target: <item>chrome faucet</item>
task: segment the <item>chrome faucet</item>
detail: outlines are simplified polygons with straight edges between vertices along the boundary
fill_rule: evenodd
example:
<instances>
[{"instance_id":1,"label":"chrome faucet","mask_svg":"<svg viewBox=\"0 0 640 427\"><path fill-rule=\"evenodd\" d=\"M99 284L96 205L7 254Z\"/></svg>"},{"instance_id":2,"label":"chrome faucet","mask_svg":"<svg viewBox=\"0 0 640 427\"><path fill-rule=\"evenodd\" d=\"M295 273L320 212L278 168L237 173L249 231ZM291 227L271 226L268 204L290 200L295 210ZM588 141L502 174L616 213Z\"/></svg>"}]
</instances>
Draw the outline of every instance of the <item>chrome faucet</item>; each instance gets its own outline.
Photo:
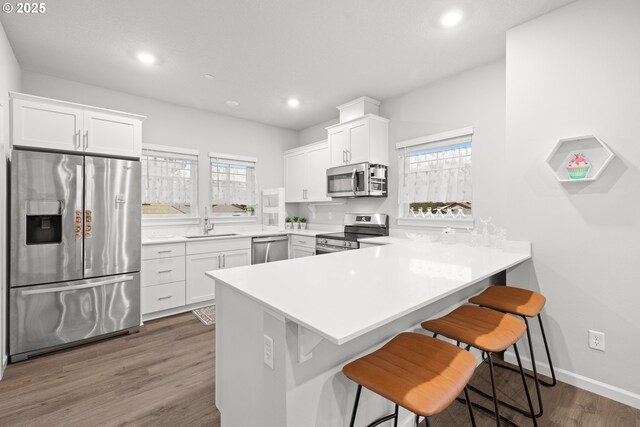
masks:
<instances>
[{"instance_id":1,"label":"chrome faucet","mask_svg":"<svg viewBox=\"0 0 640 427\"><path fill-rule=\"evenodd\" d=\"M211 232L214 228L214 224L213 224L208 216L207 209L205 205L204 211L203 226L204 224L203 234L208 235L210 230Z\"/></svg>"}]
</instances>

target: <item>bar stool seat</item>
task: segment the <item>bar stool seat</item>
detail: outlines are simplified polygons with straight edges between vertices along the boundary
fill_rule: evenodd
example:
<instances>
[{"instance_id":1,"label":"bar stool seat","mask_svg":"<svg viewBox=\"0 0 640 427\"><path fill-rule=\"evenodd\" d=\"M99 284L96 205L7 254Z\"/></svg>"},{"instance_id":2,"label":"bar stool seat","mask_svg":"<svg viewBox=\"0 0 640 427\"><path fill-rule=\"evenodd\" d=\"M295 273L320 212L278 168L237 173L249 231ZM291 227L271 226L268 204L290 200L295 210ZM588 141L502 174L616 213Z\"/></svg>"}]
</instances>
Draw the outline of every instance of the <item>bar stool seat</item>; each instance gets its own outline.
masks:
<instances>
[{"instance_id":1,"label":"bar stool seat","mask_svg":"<svg viewBox=\"0 0 640 427\"><path fill-rule=\"evenodd\" d=\"M543 403L540 389L540 385L547 387L554 387L557 383L556 376L541 316L541 312L546 302L546 298L540 294L529 290L511 286L494 285L489 287L479 294L469 299L469 302L484 307L515 315L521 317L526 326L527 339L532 363L533 375L527 373L526 376L533 378L535 382L538 404L538 410L536 417L542 416L543 412ZM552 381L548 382L538 377L537 364L533 346L528 318L533 318L537 317L542 336ZM507 365L503 365L497 364L497 366L515 371L515 369Z\"/></svg>"},{"instance_id":2,"label":"bar stool seat","mask_svg":"<svg viewBox=\"0 0 640 427\"><path fill-rule=\"evenodd\" d=\"M471 303L501 311L531 318L537 316L543 308L546 302L546 298L541 294L528 290L514 287L502 286L490 286L480 294L468 299Z\"/></svg>"},{"instance_id":3,"label":"bar stool seat","mask_svg":"<svg viewBox=\"0 0 640 427\"><path fill-rule=\"evenodd\" d=\"M457 308L443 317L422 322L421 327L434 333L434 337L441 335L458 342L466 344L467 348L474 347L486 353L489 366L492 391L492 396L470 385L469 388L489 398L493 398L494 407L493 411L474 403L474 407L493 413L499 427L501 418L498 405L501 404L532 418L533 425L537 426L536 417L527 385L524 372L516 343L522 338L527 328L523 320L505 313L491 309L477 306L467 305ZM522 409L498 399L492 353L499 353L513 347L517 360L520 374L528 404L529 411Z\"/></svg>"},{"instance_id":4,"label":"bar stool seat","mask_svg":"<svg viewBox=\"0 0 640 427\"><path fill-rule=\"evenodd\" d=\"M426 321L421 324L423 328L433 332L464 343L486 352L497 353L503 351L521 339L527 329L524 322L514 317L492 310L475 306L461 306L443 317Z\"/></svg>"},{"instance_id":5,"label":"bar stool seat","mask_svg":"<svg viewBox=\"0 0 640 427\"><path fill-rule=\"evenodd\" d=\"M464 389L476 369L476 359L471 353L449 343L418 333L405 332L398 335L378 350L349 363L343 367L344 374L359 385L357 400L362 386L420 416L429 417L441 412L449 406ZM353 422L358 401L354 405Z\"/></svg>"}]
</instances>

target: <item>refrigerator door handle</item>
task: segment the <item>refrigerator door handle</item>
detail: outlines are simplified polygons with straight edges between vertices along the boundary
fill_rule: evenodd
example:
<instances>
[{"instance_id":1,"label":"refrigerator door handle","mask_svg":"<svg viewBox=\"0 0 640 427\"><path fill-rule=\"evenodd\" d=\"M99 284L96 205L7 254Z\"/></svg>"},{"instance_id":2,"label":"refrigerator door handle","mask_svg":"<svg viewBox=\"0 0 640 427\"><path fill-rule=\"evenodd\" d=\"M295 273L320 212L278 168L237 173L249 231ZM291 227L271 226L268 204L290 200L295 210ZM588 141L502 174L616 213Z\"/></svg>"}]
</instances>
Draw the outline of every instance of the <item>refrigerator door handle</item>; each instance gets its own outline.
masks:
<instances>
[{"instance_id":1,"label":"refrigerator door handle","mask_svg":"<svg viewBox=\"0 0 640 427\"><path fill-rule=\"evenodd\" d=\"M92 261L90 254L87 253L87 247L91 245L93 212L92 208L93 204L93 199L92 186L89 182L93 179L94 169L91 159L85 158L85 205L84 218L85 216L84 233L84 254L85 252L84 267L85 273L91 269Z\"/></svg>"},{"instance_id":2,"label":"refrigerator door handle","mask_svg":"<svg viewBox=\"0 0 640 427\"><path fill-rule=\"evenodd\" d=\"M64 291L69 291L90 288L102 286L111 284L127 282L133 280L133 276L127 276L109 279L97 282L76 285L51 288L30 290L26 290L22 291L22 295L34 295L39 294L52 293Z\"/></svg>"},{"instance_id":3,"label":"refrigerator door handle","mask_svg":"<svg viewBox=\"0 0 640 427\"><path fill-rule=\"evenodd\" d=\"M82 200L83 198L83 169L81 165L76 165L76 188L75 225L76 257L76 267L82 271L83 240L83 234L84 224Z\"/></svg>"}]
</instances>

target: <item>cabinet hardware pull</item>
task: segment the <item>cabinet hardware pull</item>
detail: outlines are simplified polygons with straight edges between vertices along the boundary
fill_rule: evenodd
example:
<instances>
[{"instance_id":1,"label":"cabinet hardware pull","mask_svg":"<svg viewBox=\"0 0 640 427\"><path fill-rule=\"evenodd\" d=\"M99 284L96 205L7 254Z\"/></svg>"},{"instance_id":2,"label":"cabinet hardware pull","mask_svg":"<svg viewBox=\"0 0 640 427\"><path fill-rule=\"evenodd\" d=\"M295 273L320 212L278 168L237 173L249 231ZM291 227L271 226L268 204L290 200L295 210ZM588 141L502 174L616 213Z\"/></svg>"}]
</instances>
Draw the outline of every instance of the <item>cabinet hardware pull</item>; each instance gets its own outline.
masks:
<instances>
[{"instance_id":1,"label":"cabinet hardware pull","mask_svg":"<svg viewBox=\"0 0 640 427\"><path fill-rule=\"evenodd\" d=\"M163 250L161 251L157 251L158 254L166 253L170 253L173 251L171 250Z\"/></svg>"},{"instance_id":2,"label":"cabinet hardware pull","mask_svg":"<svg viewBox=\"0 0 640 427\"><path fill-rule=\"evenodd\" d=\"M173 271L172 269L168 269L170 270L166 270L158 271L158 274L167 273L169 273Z\"/></svg>"},{"instance_id":3,"label":"cabinet hardware pull","mask_svg":"<svg viewBox=\"0 0 640 427\"><path fill-rule=\"evenodd\" d=\"M168 296L158 297L158 300L164 300L172 298L172 296L170 295Z\"/></svg>"},{"instance_id":4,"label":"cabinet hardware pull","mask_svg":"<svg viewBox=\"0 0 640 427\"><path fill-rule=\"evenodd\" d=\"M221 256L223 257L223 268L226 268L226 255Z\"/></svg>"},{"instance_id":5,"label":"cabinet hardware pull","mask_svg":"<svg viewBox=\"0 0 640 427\"><path fill-rule=\"evenodd\" d=\"M88 147L88 129L85 133L84 146L85 151Z\"/></svg>"}]
</instances>

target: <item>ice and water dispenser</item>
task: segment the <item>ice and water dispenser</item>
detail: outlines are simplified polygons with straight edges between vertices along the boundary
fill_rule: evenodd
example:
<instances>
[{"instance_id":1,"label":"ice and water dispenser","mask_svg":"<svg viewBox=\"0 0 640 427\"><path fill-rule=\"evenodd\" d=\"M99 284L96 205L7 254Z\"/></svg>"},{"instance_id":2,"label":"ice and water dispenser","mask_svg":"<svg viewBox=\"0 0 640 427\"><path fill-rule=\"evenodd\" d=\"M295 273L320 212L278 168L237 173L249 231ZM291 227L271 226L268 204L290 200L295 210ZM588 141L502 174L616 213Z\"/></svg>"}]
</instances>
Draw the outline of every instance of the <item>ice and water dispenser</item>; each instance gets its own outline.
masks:
<instances>
[{"instance_id":1,"label":"ice and water dispenser","mask_svg":"<svg viewBox=\"0 0 640 427\"><path fill-rule=\"evenodd\" d=\"M62 243L62 215L64 207L64 202L57 200L26 200L26 245L57 244Z\"/></svg>"}]
</instances>

